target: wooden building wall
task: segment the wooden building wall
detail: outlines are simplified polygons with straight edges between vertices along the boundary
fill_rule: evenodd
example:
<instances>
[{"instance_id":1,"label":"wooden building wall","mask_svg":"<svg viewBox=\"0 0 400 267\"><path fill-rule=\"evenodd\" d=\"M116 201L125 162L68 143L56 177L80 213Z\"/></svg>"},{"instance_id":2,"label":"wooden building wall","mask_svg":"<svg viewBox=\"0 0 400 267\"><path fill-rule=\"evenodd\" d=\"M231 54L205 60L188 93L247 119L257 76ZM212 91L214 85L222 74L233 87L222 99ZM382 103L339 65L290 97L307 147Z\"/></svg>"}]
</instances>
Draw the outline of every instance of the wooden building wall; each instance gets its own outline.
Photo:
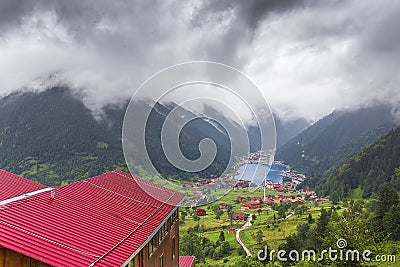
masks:
<instances>
[{"instance_id":1,"label":"wooden building wall","mask_svg":"<svg viewBox=\"0 0 400 267\"><path fill-rule=\"evenodd\" d=\"M8 249L3 247L0 247L0 267L51 267L51 266L31 258Z\"/></svg>"}]
</instances>

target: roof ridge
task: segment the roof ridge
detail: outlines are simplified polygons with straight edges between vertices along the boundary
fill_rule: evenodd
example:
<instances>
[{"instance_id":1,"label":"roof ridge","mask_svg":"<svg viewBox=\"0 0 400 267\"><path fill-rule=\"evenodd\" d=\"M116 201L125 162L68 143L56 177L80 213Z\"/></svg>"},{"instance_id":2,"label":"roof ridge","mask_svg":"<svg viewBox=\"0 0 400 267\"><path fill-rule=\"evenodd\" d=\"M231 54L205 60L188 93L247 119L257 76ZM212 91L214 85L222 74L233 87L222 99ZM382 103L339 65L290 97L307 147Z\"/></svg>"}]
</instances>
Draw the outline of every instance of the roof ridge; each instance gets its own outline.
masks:
<instances>
[{"instance_id":1,"label":"roof ridge","mask_svg":"<svg viewBox=\"0 0 400 267\"><path fill-rule=\"evenodd\" d=\"M114 173L127 178L131 178L133 180L142 188L138 182L139 181L147 182L146 183L146 185L163 191L173 193L171 192L176 192L181 193L181 192L162 186L137 176L130 175L130 177L123 174L127 174L121 171L123 173L117 172L120 170L113 170Z\"/></svg>"},{"instance_id":2,"label":"roof ridge","mask_svg":"<svg viewBox=\"0 0 400 267\"><path fill-rule=\"evenodd\" d=\"M155 207L153 208L158 208L158 206L152 205L147 203L133 198L125 195L121 193L116 192L112 190L96 184L91 182L87 180L83 180L82 182L85 182L98 188L112 193L123 197L136 202L150 206ZM146 191L145 193L147 193Z\"/></svg>"}]
</instances>

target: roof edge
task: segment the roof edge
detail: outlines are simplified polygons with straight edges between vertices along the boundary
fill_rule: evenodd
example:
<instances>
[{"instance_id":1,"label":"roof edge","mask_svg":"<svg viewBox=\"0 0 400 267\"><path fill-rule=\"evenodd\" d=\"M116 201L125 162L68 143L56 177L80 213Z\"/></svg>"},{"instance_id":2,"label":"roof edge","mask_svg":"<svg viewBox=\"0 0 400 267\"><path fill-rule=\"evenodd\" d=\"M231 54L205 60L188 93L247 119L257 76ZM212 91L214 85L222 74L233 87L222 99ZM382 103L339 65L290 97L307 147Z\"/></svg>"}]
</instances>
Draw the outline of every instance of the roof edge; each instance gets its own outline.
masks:
<instances>
[{"instance_id":1,"label":"roof edge","mask_svg":"<svg viewBox=\"0 0 400 267\"><path fill-rule=\"evenodd\" d=\"M126 266L139 252L143 249L156 234L161 228L165 223L179 207L180 205L183 201L183 198L178 204L166 217L162 222L153 232L141 246L120 266L122 267Z\"/></svg>"}]
</instances>

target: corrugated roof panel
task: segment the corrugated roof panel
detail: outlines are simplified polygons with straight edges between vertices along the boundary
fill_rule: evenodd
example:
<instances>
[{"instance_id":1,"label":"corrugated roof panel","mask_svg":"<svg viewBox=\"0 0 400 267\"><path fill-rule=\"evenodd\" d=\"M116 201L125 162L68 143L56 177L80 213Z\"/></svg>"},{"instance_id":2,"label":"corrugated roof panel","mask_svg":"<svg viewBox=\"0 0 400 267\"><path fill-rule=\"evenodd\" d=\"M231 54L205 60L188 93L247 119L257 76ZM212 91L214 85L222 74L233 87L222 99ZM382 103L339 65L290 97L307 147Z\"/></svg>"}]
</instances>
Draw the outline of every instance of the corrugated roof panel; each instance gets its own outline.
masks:
<instances>
[{"instance_id":1,"label":"corrugated roof panel","mask_svg":"<svg viewBox=\"0 0 400 267\"><path fill-rule=\"evenodd\" d=\"M19 176L8 172L4 170L0 170L0 201L8 199L27 193L41 189L47 188L45 186L35 182Z\"/></svg>"}]
</instances>

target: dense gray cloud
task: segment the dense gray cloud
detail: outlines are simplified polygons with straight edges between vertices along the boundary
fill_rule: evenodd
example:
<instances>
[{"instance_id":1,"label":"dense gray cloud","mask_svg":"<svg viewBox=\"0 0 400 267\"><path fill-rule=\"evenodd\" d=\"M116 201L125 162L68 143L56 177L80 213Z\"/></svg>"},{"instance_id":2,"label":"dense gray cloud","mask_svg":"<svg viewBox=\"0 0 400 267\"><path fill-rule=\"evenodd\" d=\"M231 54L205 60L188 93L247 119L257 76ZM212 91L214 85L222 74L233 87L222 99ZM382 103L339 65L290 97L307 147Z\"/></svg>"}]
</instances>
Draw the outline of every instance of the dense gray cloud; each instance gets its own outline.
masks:
<instances>
[{"instance_id":1,"label":"dense gray cloud","mask_svg":"<svg viewBox=\"0 0 400 267\"><path fill-rule=\"evenodd\" d=\"M310 118L315 119L334 109L343 108L354 108L382 103L390 103L396 105L400 98L399 64L400 60L399 47L400 34L396 15L400 10L400 3L396 1L356 1L336 2L332 1L330 5L317 5L299 10L290 14L276 15L267 19L259 26L257 34L253 43L253 61L246 66L247 73L251 74L269 98L277 112L284 116L290 117L296 114Z\"/></svg>"},{"instance_id":2,"label":"dense gray cloud","mask_svg":"<svg viewBox=\"0 0 400 267\"><path fill-rule=\"evenodd\" d=\"M395 106L399 104L400 21L396 18L400 11L400 2L391 0L379 1L368 0L362 1L312 1L282 0L266 1L216 1L108 1L104 0L88 1L53 1L47 0L31 1L1 0L0 8L0 94L5 95L16 90L43 90L53 84L67 84L82 95L85 103L96 112L104 105L114 103L129 98L137 87L149 76L167 66L190 60L213 60L231 65L247 73L264 92L275 112L287 119L301 117L314 120L338 108L351 108L383 102L389 102Z\"/></svg>"}]
</instances>

